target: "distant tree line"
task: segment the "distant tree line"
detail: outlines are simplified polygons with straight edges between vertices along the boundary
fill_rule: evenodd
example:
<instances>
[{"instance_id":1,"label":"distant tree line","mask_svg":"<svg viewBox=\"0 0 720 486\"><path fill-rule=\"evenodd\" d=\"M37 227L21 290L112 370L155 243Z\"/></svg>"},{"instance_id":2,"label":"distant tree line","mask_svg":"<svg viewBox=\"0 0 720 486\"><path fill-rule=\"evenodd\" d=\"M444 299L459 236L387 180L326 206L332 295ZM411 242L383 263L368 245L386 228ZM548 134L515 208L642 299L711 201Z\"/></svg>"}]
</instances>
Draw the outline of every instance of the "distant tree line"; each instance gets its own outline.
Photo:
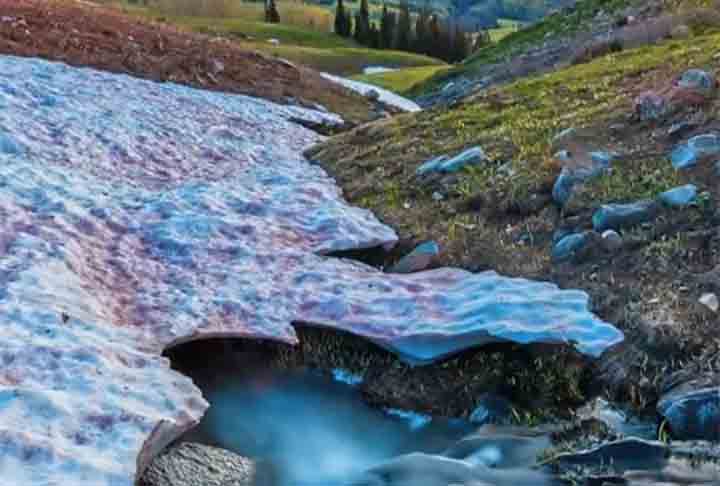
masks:
<instances>
[{"instance_id":1,"label":"distant tree line","mask_svg":"<svg viewBox=\"0 0 720 486\"><path fill-rule=\"evenodd\" d=\"M402 0L398 13L389 9L384 3L379 25L370 21L370 14L367 0L361 0L360 9L354 14L344 5L343 0L337 0L335 23L335 33L346 38L353 37L359 44L378 49L393 49L428 55L450 62L459 62L474 51L490 42L488 32L480 31L473 35L463 29L460 22L453 22L449 19L442 21L427 5L415 16L414 23L407 0Z\"/></svg>"},{"instance_id":2,"label":"distant tree line","mask_svg":"<svg viewBox=\"0 0 720 486\"><path fill-rule=\"evenodd\" d=\"M272 23L280 23L280 17L275 0L265 0L265 22Z\"/></svg>"}]
</instances>

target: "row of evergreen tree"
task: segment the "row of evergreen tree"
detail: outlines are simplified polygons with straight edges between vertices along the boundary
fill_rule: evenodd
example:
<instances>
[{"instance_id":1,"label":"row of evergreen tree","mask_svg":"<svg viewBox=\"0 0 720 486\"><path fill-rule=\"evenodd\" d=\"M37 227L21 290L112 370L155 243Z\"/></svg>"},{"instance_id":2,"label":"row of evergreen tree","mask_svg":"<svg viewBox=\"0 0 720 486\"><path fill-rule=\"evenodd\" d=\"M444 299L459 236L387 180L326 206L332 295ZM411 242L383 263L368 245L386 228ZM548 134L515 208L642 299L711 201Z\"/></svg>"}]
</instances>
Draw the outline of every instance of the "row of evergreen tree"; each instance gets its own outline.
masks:
<instances>
[{"instance_id":1,"label":"row of evergreen tree","mask_svg":"<svg viewBox=\"0 0 720 486\"><path fill-rule=\"evenodd\" d=\"M429 55L450 62L459 62L476 49L491 41L486 32L477 32L474 42L470 34L464 31L459 23L443 22L426 6L416 15L414 29L410 9L406 0L401 1L399 12L389 10L384 3L379 26L370 20L368 0L361 0L360 9L353 15L350 9L346 8L342 0L337 0L334 30L336 34L345 37L352 37L359 43L369 47L383 49L393 49Z\"/></svg>"}]
</instances>

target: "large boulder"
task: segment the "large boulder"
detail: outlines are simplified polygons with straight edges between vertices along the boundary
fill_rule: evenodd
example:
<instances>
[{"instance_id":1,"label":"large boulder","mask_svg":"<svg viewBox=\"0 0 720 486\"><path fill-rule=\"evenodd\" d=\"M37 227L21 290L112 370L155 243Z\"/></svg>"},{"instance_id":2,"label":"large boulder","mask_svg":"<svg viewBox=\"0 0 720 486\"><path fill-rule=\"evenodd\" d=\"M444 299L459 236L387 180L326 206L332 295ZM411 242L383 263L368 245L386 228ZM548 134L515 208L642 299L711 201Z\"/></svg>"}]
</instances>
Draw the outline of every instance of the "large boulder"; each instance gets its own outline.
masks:
<instances>
[{"instance_id":1,"label":"large boulder","mask_svg":"<svg viewBox=\"0 0 720 486\"><path fill-rule=\"evenodd\" d=\"M172 448L155 458L143 475L138 486L258 486L259 481L255 462L226 450L195 443L183 443L178 446Z\"/></svg>"}]
</instances>

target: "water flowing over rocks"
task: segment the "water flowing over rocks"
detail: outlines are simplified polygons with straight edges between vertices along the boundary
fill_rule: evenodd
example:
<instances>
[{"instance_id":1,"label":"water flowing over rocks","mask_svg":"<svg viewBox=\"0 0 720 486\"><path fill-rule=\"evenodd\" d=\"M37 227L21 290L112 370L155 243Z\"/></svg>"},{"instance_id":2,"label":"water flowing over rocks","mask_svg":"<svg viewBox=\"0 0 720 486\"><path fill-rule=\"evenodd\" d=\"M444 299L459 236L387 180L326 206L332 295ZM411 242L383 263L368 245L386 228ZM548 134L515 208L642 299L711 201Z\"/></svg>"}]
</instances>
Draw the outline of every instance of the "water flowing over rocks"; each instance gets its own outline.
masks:
<instances>
[{"instance_id":1,"label":"water flowing over rocks","mask_svg":"<svg viewBox=\"0 0 720 486\"><path fill-rule=\"evenodd\" d=\"M301 151L320 137L289 120L297 118L340 121L334 116L245 97L206 92L35 60L1 57L0 62L0 129L5 148L0 154L0 364L0 450L4 484L29 486L66 485L118 486L134 484L136 476L163 447L198 421L208 405L189 379L171 370L160 352L173 344L210 337L264 338L293 344L297 341L291 322L300 321L356 333L414 362L430 361L486 342L571 343L581 352L595 357L624 338L621 333L589 312L586 293L559 289L553 284L445 268L414 274L384 274L365 264L321 256L329 252L394 245L397 235L367 211L347 206L330 177L301 157Z\"/></svg>"}]
</instances>

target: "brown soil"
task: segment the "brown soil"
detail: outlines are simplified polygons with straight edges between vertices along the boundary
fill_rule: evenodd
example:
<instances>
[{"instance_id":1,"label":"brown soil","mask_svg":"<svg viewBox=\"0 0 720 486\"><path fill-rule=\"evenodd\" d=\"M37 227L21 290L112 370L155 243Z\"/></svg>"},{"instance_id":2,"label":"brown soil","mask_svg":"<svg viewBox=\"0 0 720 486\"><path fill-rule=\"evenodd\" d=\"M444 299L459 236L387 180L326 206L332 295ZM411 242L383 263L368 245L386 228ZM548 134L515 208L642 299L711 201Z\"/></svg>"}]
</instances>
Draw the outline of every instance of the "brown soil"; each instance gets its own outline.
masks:
<instances>
[{"instance_id":1,"label":"brown soil","mask_svg":"<svg viewBox=\"0 0 720 486\"><path fill-rule=\"evenodd\" d=\"M84 2L69 0L0 0L0 53L4 54L42 58L160 81L171 81L199 88L256 96L283 103L293 101L306 107L318 103L353 122L366 121L370 116L371 104L366 100L323 78L313 70L255 52L242 49L228 40L182 31L173 27L129 17L116 10Z\"/></svg>"}]
</instances>

